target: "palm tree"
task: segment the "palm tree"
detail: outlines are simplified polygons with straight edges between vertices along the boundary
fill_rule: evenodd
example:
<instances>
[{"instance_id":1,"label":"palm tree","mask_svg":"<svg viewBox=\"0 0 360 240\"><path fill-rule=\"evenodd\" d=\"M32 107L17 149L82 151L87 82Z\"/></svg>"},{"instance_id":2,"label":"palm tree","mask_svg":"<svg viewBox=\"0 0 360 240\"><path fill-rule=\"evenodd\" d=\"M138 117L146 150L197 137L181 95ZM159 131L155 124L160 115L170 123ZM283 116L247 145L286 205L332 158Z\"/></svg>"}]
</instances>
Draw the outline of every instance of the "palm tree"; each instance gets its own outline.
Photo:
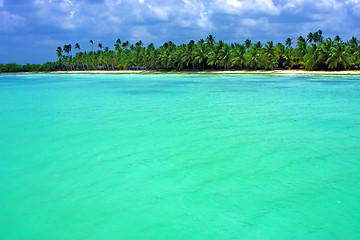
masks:
<instances>
[{"instance_id":1,"label":"palm tree","mask_svg":"<svg viewBox=\"0 0 360 240\"><path fill-rule=\"evenodd\" d=\"M355 39L354 35L350 41L349 39L349 43L348 41L349 45L351 45L357 47L358 47L359 42L358 41L356 37Z\"/></svg>"},{"instance_id":2,"label":"palm tree","mask_svg":"<svg viewBox=\"0 0 360 240\"><path fill-rule=\"evenodd\" d=\"M312 33L310 32L307 37L307 41L310 43L314 42L314 43L318 44L316 43L320 43L323 42L322 30L318 30L317 32Z\"/></svg>"},{"instance_id":3,"label":"palm tree","mask_svg":"<svg viewBox=\"0 0 360 240\"><path fill-rule=\"evenodd\" d=\"M57 57L60 59L63 55L63 51L61 47L59 45L56 51L57 55Z\"/></svg>"},{"instance_id":4,"label":"palm tree","mask_svg":"<svg viewBox=\"0 0 360 240\"><path fill-rule=\"evenodd\" d=\"M304 67L304 59L303 59L306 53L307 45L306 41L304 37L300 36L297 40L297 47L295 51L296 57L296 65L293 66L300 67Z\"/></svg>"},{"instance_id":5,"label":"palm tree","mask_svg":"<svg viewBox=\"0 0 360 240\"><path fill-rule=\"evenodd\" d=\"M278 64L279 69L284 67L284 64L286 60L287 54L286 56L286 51L285 47L282 43L278 43L276 46L275 53L275 57ZM288 47L287 49L289 49Z\"/></svg>"},{"instance_id":6,"label":"palm tree","mask_svg":"<svg viewBox=\"0 0 360 240\"><path fill-rule=\"evenodd\" d=\"M126 41L122 43L122 47L125 49L127 49L128 48L130 44L129 41Z\"/></svg>"},{"instance_id":7,"label":"palm tree","mask_svg":"<svg viewBox=\"0 0 360 240\"><path fill-rule=\"evenodd\" d=\"M76 43L74 49L78 49L80 52L80 47L79 43Z\"/></svg>"},{"instance_id":8,"label":"palm tree","mask_svg":"<svg viewBox=\"0 0 360 240\"><path fill-rule=\"evenodd\" d=\"M150 43L147 48L145 52L144 58L144 62L147 69L152 69L156 68L156 59L157 59L155 47L153 43Z\"/></svg>"},{"instance_id":9,"label":"palm tree","mask_svg":"<svg viewBox=\"0 0 360 240\"><path fill-rule=\"evenodd\" d=\"M327 69L326 62L330 56L329 57L331 49L334 45L334 43L331 38L328 38L317 47L315 55L316 55L318 64L321 69Z\"/></svg>"},{"instance_id":10,"label":"palm tree","mask_svg":"<svg viewBox=\"0 0 360 240\"><path fill-rule=\"evenodd\" d=\"M289 69L293 68L295 65L295 67L298 66L298 62L296 60L296 52L292 47L290 48L286 48L285 51L285 61L283 63L283 67L285 67Z\"/></svg>"},{"instance_id":11,"label":"palm tree","mask_svg":"<svg viewBox=\"0 0 360 240\"><path fill-rule=\"evenodd\" d=\"M341 37L338 35L336 35L334 39L334 42L339 42L337 43L341 42Z\"/></svg>"},{"instance_id":12,"label":"palm tree","mask_svg":"<svg viewBox=\"0 0 360 240\"><path fill-rule=\"evenodd\" d=\"M201 68L204 69L206 64L206 49L203 38L202 40L201 38L198 43L196 45L194 51L194 59L196 63L198 63Z\"/></svg>"},{"instance_id":13,"label":"palm tree","mask_svg":"<svg viewBox=\"0 0 360 240\"><path fill-rule=\"evenodd\" d=\"M324 39L322 35L323 31L319 29L317 32L317 37L316 42L318 43L321 42L319 43L323 42Z\"/></svg>"},{"instance_id":14,"label":"palm tree","mask_svg":"<svg viewBox=\"0 0 360 240\"><path fill-rule=\"evenodd\" d=\"M307 39L308 43L312 43L314 39L313 33L311 32L309 32L308 36L307 34Z\"/></svg>"},{"instance_id":15,"label":"palm tree","mask_svg":"<svg viewBox=\"0 0 360 240\"><path fill-rule=\"evenodd\" d=\"M285 42L286 48L291 48L292 43L292 39L291 38L287 38Z\"/></svg>"},{"instance_id":16,"label":"palm tree","mask_svg":"<svg viewBox=\"0 0 360 240\"><path fill-rule=\"evenodd\" d=\"M245 39L245 46L247 50L250 49L251 45L252 45L251 40L247 39L246 41Z\"/></svg>"},{"instance_id":17,"label":"palm tree","mask_svg":"<svg viewBox=\"0 0 360 240\"><path fill-rule=\"evenodd\" d=\"M116 40L115 46L115 51L113 51L99 43L98 45L100 49L96 52L81 52L79 43L76 43L74 48L78 50L74 58L72 56L70 43L56 49L56 53L59 59L54 65L56 69L95 69L99 66L104 69L127 69L138 66L144 66L149 69L166 69L170 70L175 69L227 69L231 68L240 69L246 68L251 69L298 68L305 68L309 70L326 69L358 69L360 66L360 49L359 42L355 37L344 43L338 35L333 40L329 38L324 39L322 35L322 31L318 30L317 32L309 33L306 39L301 36L297 39L296 47L292 47L292 42L291 38L286 38L285 45L279 42L275 47L272 41L267 42L264 46L260 41L253 45L248 38L244 44L235 43L227 44L222 41L215 41L215 37L209 35L205 40L201 39L195 44L193 40L188 43L177 46L170 41L157 48L151 43L145 49L141 40L132 45L127 41L122 43L120 39ZM93 51L93 40L90 41ZM50 68L47 64L46 69Z\"/></svg>"},{"instance_id":18,"label":"palm tree","mask_svg":"<svg viewBox=\"0 0 360 240\"><path fill-rule=\"evenodd\" d=\"M306 70L318 70L317 58L316 53L317 53L316 48L318 47L314 43L308 46L307 45L306 53L303 58L304 63L303 66L304 66Z\"/></svg>"},{"instance_id":19,"label":"palm tree","mask_svg":"<svg viewBox=\"0 0 360 240\"><path fill-rule=\"evenodd\" d=\"M210 34L206 39L206 41L205 39L206 44L211 46L215 44L215 37L214 37Z\"/></svg>"},{"instance_id":20,"label":"palm tree","mask_svg":"<svg viewBox=\"0 0 360 240\"><path fill-rule=\"evenodd\" d=\"M92 44L92 52L93 50L93 42L94 44L93 40L88 41Z\"/></svg>"},{"instance_id":21,"label":"palm tree","mask_svg":"<svg viewBox=\"0 0 360 240\"><path fill-rule=\"evenodd\" d=\"M192 67L193 69L195 68L194 63L194 53L195 43L192 39L186 46L180 54L180 64L188 68Z\"/></svg>"},{"instance_id":22,"label":"palm tree","mask_svg":"<svg viewBox=\"0 0 360 240\"><path fill-rule=\"evenodd\" d=\"M262 47L262 45L261 41L258 41L254 46L254 48L259 49L263 48Z\"/></svg>"},{"instance_id":23,"label":"palm tree","mask_svg":"<svg viewBox=\"0 0 360 240\"><path fill-rule=\"evenodd\" d=\"M218 56L218 60L219 66L225 69L229 69L232 64L231 59L231 49L232 49L228 44L224 44L220 50L219 51Z\"/></svg>"},{"instance_id":24,"label":"palm tree","mask_svg":"<svg viewBox=\"0 0 360 240\"><path fill-rule=\"evenodd\" d=\"M232 51L230 52L231 56L231 66L234 67L242 69L245 64L245 56L244 56L246 51L246 47L243 45L239 44L235 44L235 48L230 50Z\"/></svg>"},{"instance_id":25,"label":"palm tree","mask_svg":"<svg viewBox=\"0 0 360 240\"><path fill-rule=\"evenodd\" d=\"M348 51L348 46L345 45L340 43L336 43L331 49L330 56L326 62L327 65L328 63L328 68L331 69L335 69L339 70L342 66L343 68L344 69L348 69L352 63L353 61L353 57Z\"/></svg>"},{"instance_id":26,"label":"palm tree","mask_svg":"<svg viewBox=\"0 0 360 240\"><path fill-rule=\"evenodd\" d=\"M269 70L273 70L274 68L278 67L278 63L276 59L275 52L275 47L273 43L273 41L269 41L265 44L265 48L263 56L263 64L265 65L265 69Z\"/></svg>"},{"instance_id":27,"label":"palm tree","mask_svg":"<svg viewBox=\"0 0 360 240\"><path fill-rule=\"evenodd\" d=\"M71 44L67 44L69 45L64 45L63 49L65 53L70 54L70 56L72 56L71 52L71 48L72 48Z\"/></svg>"},{"instance_id":28,"label":"palm tree","mask_svg":"<svg viewBox=\"0 0 360 240\"><path fill-rule=\"evenodd\" d=\"M212 49L208 52L207 53L207 62L208 66L210 66L212 70L213 68L218 66L218 54L219 50L218 47L216 47Z\"/></svg>"}]
</instances>

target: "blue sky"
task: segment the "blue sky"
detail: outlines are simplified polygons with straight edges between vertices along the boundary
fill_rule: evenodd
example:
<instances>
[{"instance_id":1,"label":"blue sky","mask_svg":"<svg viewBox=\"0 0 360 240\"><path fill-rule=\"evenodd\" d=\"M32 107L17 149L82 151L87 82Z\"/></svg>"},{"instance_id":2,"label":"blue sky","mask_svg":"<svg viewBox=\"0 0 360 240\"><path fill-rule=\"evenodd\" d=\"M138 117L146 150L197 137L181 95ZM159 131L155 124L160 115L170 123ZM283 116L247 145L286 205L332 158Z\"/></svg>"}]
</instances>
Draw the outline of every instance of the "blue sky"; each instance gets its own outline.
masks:
<instances>
[{"instance_id":1,"label":"blue sky","mask_svg":"<svg viewBox=\"0 0 360 240\"><path fill-rule=\"evenodd\" d=\"M105 46L112 48L117 38L134 43L140 39L146 44L153 42L157 47L169 39L178 44L200 39L212 34L219 40L242 43L248 38L254 41L267 41L284 42L288 36L294 40L301 35L305 37L308 33L322 29L325 37L333 37L338 33L344 41L349 39L353 36L360 38L360 0L166 0L15 0L0 0L0 63L16 62L21 64L28 63L39 63L56 60L56 47L69 43L73 45L78 41L82 50L91 51L90 38L96 45L100 42Z\"/></svg>"}]
</instances>

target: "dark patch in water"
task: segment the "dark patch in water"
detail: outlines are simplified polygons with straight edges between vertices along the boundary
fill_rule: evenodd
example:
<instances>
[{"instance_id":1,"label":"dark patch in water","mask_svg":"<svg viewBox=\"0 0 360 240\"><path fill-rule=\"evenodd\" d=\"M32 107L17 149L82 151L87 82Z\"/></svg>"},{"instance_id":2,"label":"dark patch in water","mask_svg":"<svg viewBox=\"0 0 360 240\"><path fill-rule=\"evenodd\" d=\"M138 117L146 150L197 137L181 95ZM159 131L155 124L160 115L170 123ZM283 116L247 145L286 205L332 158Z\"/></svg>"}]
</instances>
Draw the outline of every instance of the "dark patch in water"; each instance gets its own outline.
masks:
<instances>
[{"instance_id":1,"label":"dark patch in water","mask_svg":"<svg viewBox=\"0 0 360 240\"><path fill-rule=\"evenodd\" d=\"M169 81L168 83L176 85L180 85L195 84L200 82L192 81Z\"/></svg>"},{"instance_id":2,"label":"dark patch in water","mask_svg":"<svg viewBox=\"0 0 360 240\"><path fill-rule=\"evenodd\" d=\"M142 90L136 90L120 91L116 91L119 93L133 95L144 95L161 94L167 94L171 93L171 91L159 90L148 90L144 89Z\"/></svg>"},{"instance_id":3,"label":"dark patch in water","mask_svg":"<svg viewBox=\"0 0 360 240\"><path fill-rule=\"evenodd\" d=\"M29 85L34 85L53 84L64 83L68 82L66 80L48 79L49 80L41 79L18 79L14 80L10 80L0 81L0 82L3 87L5 85L10 86Z\"/></svg>"},{"instance_id":4,"label":"dark patch in water","mask_svg":"<svg viewBox=\"0 0 360 240\"><path fill-rule=\"evenodd\" d=\"M320 83L329 84L344 84L342 83L347 84L352 83L352 81L335 80L310 80L310 82Z\"/></svg>"},{"instance_id":5,"label":"dark patch in water","mask_svg":"<svg viewBox=\"0 0 360 240\"><path fill-rule=\"evenodd\" d=\"M158 82L158 83L153 85L153 86L160 87L170 87L185 86L195 84L199 84L199 82L193 81L168 81L164 82Z\"/></svg>"},{"instance_id":6,"label":"dark patch in water","mask_svg":"<svg viewBox=\"0 0 360 240\"><path fill-rule=\"evenodd\" d=\"M282 86L275 86L272 88L284 89L288 89L292 87Z\"/></svg>"},{"instance_id":7,"label":"dark patch in water","mask_svg":"<svg viewBox=\"0 0 360 240\"><path fill-rule=\"evenodd\" d=\"M268 83L279 83L283 81L272 81L260 80L262 81L255 80L253 81L249 80L251 81L246 81L246 83L250 83L255 84L257 83L261 84Z\"/></svg>"},{"instance_id":8,"label":"dark patch in water","mask_svg":"<svg viewBox=\"0 0 360 240\"><path fill-rule=\"evenodd\" d=\"M94 82L94 84L115 84L113 83L119 84L119 83L123 84L124 82L117 80L112 80L114 81L108 80L110 81L104 81Z\"/></svg>"}]
</instances>

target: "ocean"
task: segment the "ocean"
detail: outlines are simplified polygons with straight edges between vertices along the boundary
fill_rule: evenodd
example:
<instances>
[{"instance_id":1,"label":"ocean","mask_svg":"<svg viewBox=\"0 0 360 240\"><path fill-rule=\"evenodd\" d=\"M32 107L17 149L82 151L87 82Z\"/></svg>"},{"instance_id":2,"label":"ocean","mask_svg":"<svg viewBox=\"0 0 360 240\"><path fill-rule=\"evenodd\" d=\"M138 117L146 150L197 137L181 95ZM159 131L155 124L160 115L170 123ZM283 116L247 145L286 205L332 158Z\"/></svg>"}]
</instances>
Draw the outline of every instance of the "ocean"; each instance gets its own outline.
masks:
<instances>
[{"instance_id":1,"label":"ocean","mask_svg":"<svg viewBox=\"0 0 360 240\"><path fill-rule=\"evenodd\" d=\"M0 79L0 239L9 240L92 239L161 240L262 239L297 239L301 240L360 239L360 76L356 75L196 74L1 74Z\"/></svg>"}]
</instances>

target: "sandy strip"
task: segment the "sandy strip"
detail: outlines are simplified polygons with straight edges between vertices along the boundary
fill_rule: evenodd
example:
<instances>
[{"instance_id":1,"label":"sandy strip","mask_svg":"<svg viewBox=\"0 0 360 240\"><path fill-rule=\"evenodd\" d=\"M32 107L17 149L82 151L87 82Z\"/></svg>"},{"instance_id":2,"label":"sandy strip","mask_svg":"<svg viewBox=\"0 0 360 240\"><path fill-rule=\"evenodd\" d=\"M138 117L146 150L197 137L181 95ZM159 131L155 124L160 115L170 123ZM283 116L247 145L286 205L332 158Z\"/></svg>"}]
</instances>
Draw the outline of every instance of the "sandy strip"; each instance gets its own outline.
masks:
<instances>
[{"instance_id":1,"label":"sandy strip","mask_svg":"<svg viewBox=\"0 0 360 240\"><path fill-rule=\"evenodd\" d=\"M77 73L75 74L81 73L104 74L117 74L140 73L147 73L162 74L160 73L167 74L211 74L213 73L218 74L309 74L332 75L360 75L360 71L317 71L295 70L276 70L266 71L262 70L254 71L239 70L217 71L170 71L166 72L159 71L137 70L91 70L87 71L56 71L51 73Z\"/></svg>"},{"instance_id":2,"label":"sandy strip","mask_svg":"<svg viewBox=\"0 0 360 240\"><path fill-rule=\"evenodd\" d=\"M275 70L267 71L261 70L255 71L235 70L233 71L222 71L202 72L198 72L201 73L226 73L245 74L310 74L329 75L349 75L347 74L356 75L360 75L360 71L316 71L296 70Z\"/></svg>"},{"instance_id":3,"label":"sandy strip","mask_svg":"<svg viewBox=\"0 0 360 240\"><path fill-rule=\"evenodd\" d=\"M86 70L84 71L58 71L48 72L51 73L61 73L69 74L67 73L76 74L82 73L101 74L112 74L117 73L115 74L121 73L119 74L137 73L143 73L147 71L137 70ZM150 72L149 70L148 72Z\"/></svg>"},{"instance_id":4,"label":"sandy strip","mask_svg":"<svg viewBox=\"0 0 360 240\"><path fill-rule=\"evenodd\" d=\"M360 75L360 70L348 71L317 71L295 70L273 70L269 71L259 70L255 71L239 70L214 71L161 71L139 70L87 70L83 71L64 71L42 72L37 73L44 73L67 74L142 74L200 74L308 74L331 75ZM19 72L24 74L31 73L36 73L34 72Z\"/></svg>"}]
</instances>

